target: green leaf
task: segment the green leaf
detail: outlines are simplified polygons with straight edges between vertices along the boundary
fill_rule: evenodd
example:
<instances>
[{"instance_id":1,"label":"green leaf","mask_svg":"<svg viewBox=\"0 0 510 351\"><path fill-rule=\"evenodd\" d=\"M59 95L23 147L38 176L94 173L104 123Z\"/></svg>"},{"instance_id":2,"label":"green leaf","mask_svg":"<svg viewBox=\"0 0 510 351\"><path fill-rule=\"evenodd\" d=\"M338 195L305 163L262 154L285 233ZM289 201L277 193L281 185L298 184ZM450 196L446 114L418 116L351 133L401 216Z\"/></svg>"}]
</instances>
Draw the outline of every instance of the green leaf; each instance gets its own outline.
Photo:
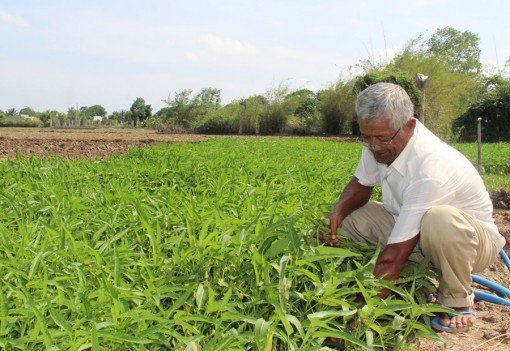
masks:
<instances>
[{"instance_id":1,"label":"green leaf","mask_svg":"<svg viewBox=\"0 0 510 351\"><path fill-rule=\"evenodd\" d=\"M268 350L268 351L272 349L272 341L273 335L271 329L271 322L266 321L261 318L256 321L255 326L255 342L259 350Z\"/></svg>"},{"instance_id":2,"label":"green leaf","mask_svg":"<svg viewBox=\"0 0 510 351\"><path fill-rule=\"evenodd\" d=\"M328 338L328 337L340 339L346 341L348 349L352 349L352 346L355 345L360 347L364 350L370 351L373 349L367 343L355 337L349 333L344 332L340 331L330 330L322 330L317 332L313 335L318 338Z\"/></svg>"},{"instance_id":3,"label":"green leaf","mask_svg":"<svg viewBox=\"0 0 510 351\"><path fill-rule=\"evenodd\" d=\"M195 295L195 299L198 310L202 310L206 302L207 298L207 291L202 283L200 283L197 288Z\"/></svg>"},{"instance_id":4,"label":"green leaf","mask_svg":"<svg viewBox=\"0 0 510 351\"><path fill-rule=\"evenodd\" d=\"M340 317L355 315L357 312L356 308L355 310L349 310L345 311L337 310L329 310L312 313L307 315L307 318L311 320L319 319L320 320L328 320Z\"/></svg>"}]
</instances>

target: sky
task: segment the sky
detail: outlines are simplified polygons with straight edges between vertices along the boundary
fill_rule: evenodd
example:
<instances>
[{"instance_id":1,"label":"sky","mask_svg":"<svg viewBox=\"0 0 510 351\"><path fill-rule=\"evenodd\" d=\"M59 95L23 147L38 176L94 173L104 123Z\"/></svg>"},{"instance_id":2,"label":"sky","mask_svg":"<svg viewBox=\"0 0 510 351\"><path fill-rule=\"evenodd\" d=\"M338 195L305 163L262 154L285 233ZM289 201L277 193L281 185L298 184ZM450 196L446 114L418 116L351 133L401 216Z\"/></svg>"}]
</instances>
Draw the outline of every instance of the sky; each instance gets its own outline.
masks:
<instances>
[{"instance_id":1,"label":"sky","mask_svg":"<svg viewBox=\"0 0 510 351\"><path fill-rule=\"evenodd\" d=\"M361 73L357 66L363 59L378 63L388 62L412 40L420 36L428 38L439 29L449 27L462 31L469 31L480 36L481 62L487 70L501 71L510 56L510 0L385 0L213 0L0 0L0 110L29 107L39 112L50 110L65 112L70 109L101 104L109 113L129 109L136 98L140 97L152 106L154 113L167 105L164 100L172 99L177 92L190 88L194 95L206 88L221 89L222 104L259 94L264 95L279 87L288 87L289 91L301 89L320 90L341 79L349 79Z\"/></svg>"}]
</instances>

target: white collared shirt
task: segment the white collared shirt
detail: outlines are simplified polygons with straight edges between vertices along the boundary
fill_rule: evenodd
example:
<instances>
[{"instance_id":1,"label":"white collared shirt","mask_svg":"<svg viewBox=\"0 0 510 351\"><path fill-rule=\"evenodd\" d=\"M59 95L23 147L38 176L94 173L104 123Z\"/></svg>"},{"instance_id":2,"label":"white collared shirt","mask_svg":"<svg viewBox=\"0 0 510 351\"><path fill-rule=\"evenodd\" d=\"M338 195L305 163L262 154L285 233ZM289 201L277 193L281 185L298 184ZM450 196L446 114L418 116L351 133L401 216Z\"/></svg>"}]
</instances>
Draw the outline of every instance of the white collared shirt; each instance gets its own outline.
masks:
<instances>
[{"instance_id":1,"label":"white collared shirt","mask_svg":"<svg viewBox=\"0 0 510 351\"><path fill-rule=\"evenodd\" d=\"M458 151L441 140L417 120L413 136L397 158L389 166L377 162L372 153L367 147L363 147L361 159L355 172L355 176L362 185L371 187L381 184L383 204L386 210L394 216L396 222L387 244L403 242L417 235L420 231L422 217L432 207L439 205L451 205L472 215L490 230L493 240L500 249L505 245L505 238L500 235L492 217L493 206L482 179L476 169L468 159Z\"/></svg>"}]
</instances>

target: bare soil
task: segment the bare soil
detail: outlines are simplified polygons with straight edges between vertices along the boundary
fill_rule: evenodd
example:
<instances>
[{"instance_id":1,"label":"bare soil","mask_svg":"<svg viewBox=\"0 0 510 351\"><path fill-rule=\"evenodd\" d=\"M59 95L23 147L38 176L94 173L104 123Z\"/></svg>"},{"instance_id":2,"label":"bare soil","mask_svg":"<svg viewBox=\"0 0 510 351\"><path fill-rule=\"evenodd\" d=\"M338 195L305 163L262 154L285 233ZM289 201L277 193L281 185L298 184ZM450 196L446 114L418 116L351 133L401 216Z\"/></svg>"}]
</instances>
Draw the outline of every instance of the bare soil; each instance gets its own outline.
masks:
<instances>
[{"instance_id":1,"label":"bare soil","mask_svg":"<svg viewBox=\"0 0 510 351\"><path fill-rule=\"evenodd\" d=\"M17 158L17 156L28 157L33 155L40 157L57 157L74 159L81 158L87 158L96 159L119 153L124 153L133 146L149 146L157 143L198 142L207 140L210 136L191 134L162 134L152 130L118 129L87 129L83 128L75 129L68 128L64 129L20 128L0 128L0 161Z\"/></svg>"},{"instance_id":2,"label":"bare soil","mask_svg":"<svg viewBox=\"0 0 510 351\"><path fill-rule=\"evenodd\" d=\"M188 142L195 143L205 141L212 137L208 135L188 134L164 134L151 130L117 129L52 129L30 128L0 128L0 162L33 155L39 157L56 157L73 159L82 158L97 159L124 152L135 146L148 146L160 143L169 143ZM478 314L477 322L468 333L455 334L439 333L440 337L447 343L447 350L455 351L466 350L479 350L506 351L510 350L510 308L481 301L477 301L475 307ZM510 232L510 193L504 189L500 189L491 193L491 198L495 207L494 216L495 221L507 241L506 251L509 252ZM510 288L510 272L501 259L479 275ZM420 347L424 351L438 351L442 349L436 344L427 340L422 340ZM475 286L476 289L484 290L482 286Z\"/></svg>"}]
</instances>

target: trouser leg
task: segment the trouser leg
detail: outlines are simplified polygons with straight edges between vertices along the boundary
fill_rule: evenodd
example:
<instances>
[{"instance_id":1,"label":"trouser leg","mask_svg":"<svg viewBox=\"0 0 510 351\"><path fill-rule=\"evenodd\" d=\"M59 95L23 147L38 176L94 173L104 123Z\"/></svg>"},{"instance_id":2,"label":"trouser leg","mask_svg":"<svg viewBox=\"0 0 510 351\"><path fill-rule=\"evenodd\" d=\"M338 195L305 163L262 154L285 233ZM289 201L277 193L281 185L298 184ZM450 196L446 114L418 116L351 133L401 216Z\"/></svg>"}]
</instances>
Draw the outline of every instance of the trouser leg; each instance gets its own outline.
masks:
<instances>
[{"instance_id":1,"label":"trouser leg","mask_svg":"<svg viewBox=\"0 0 510 351\"><path fill-rule=\"evenodd\" d=\"M348 235L352 237L355 241L364 242L376 245L380 243L382 247L386 246L390 234L395 223L394 217L384 209L382 203L376 202L370 202L352 213L344 219L342 227Z\"/></svg>"},{"instance_id":2,"label":"trouser leg","mask_svg":"<svg viewBox=\"0 0 510 351\"><path fill-rule=\"evenodd\" d=\"M395 223L395 218L384 208L382 203L378 202L370 202L352 213L344 219L342 227L348 235L356 241L369 243L375 245L379 244L383 250L386 245ZM408 259L415 262L419 262L424 258L419 248L419 242Z\"/></svg>"},{"instance_id":3,"label":"trouser leg","mask_svg":"<svg viewBox=\"0 0 510 351\"><path fill-rule=\"evenodd\" d=\"M472 288L471 274L483 271L497 259L499 250L492 240L488 231L479 221L465 212L451 206L444 205L431 208L423 218L420 233L420 239L409 260L420 262L426 255L430 257L432 265L438 270L441 279L439 287L438 301L448 307L464 307L473 305L474 296ZM395 222L393 216L385 210L381 203L370 202L345 218L342 227L348 235L355 240L385 247Z\"/></svg>"},{"instance_id":4,"label":"trouser leg","mask_svg":"<svg viewBox=\"0 0 510 351\"><path fill-rule=\"evenodd\" d=\"M474 295L471 285L471 274L482 271L497 259L498 251L497 246L491 239L490 234L480 222L465 212L451 206L443 205L431 208L425 215L422 220L420 240L421 249L424 255L429 256L434 267L438 269L441 278L439 289L438 301L442 304L449 307L461 307L472 306L474 302Z\"/></svg>"}]
</instances>

